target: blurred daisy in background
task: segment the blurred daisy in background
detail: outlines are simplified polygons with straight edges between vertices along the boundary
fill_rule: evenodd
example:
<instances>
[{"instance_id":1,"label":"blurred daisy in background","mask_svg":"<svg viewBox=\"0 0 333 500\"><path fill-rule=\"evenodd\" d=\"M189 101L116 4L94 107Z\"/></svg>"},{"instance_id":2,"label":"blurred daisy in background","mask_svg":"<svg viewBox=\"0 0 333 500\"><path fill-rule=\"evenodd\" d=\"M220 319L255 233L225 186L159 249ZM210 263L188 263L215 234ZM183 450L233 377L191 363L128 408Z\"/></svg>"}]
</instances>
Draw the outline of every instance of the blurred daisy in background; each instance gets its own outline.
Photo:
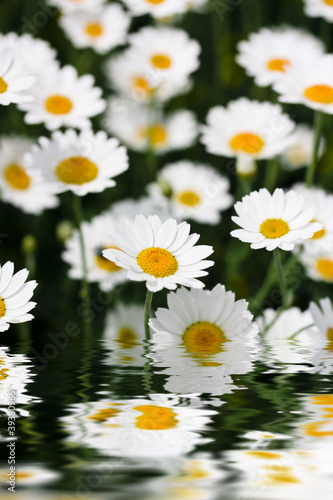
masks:
<instances>
[{"instance_id":1,"label":"blurred daisy in background","mask_svg":"<svg viewBox=\"0 0 333 500\"><path fill-rule=\"evenodd\" d=\"M147 217L152 214L157 215L161 220L163 222L170 218L169 207L165 200L156 200L151 197L147 196L136 200L129 198L117 202L113 204L109 211L112 216L119 222L123 222L126 218L134 221L137 214L141 214Z\"/></svg>"},{"instance_id":2,"label":"blurred daisy in background","mask_svg":"<svg viewBox=\"0 0 333 500\"><path fill-rule=\"evenodd\" d=\"M236 59L238 63L244 68L249 75L254 77L257 85L262 86L267 86L273 84L286 74L293 67L299 62L304 62L304 53L308 59L317 57L323 55L324 49L322 42L312 35L303 31L293 28L277 28L271 29L264 27L259 32L250 34L248 41L241 41L238 45L239 54Z\"/></svg>"},{"instance_id":3,"label":"blurred daisy in background","mask_svg":"<svg viewBox=\"0 0 333 500\"><path fill-rule=\"evenodd\" d=\"M149 102L152 98L156 101L163 102L170 99L176 95L186 93L191 89L192 83L188 78L180 82L176 81L172 82L164 81L158 84L151 74L149 74L143 64L137 60L137 55L135 50L129 49L119 55L113 57L108 60L106 66L106 75L110 82L110 86L120 94L126 96L135 101L144 103Z\"/></svg>"},{"instance_id":4,"label":"blurred daisy in background","mask_svg":"<svg viewBox=\"0 0 333 500\"><path fill-rule=\"evenodd\" d=\"M142 66L154 86L157 87L163 83L168 83L180 85L186 81L190 74L197 70L199 66L199 56L201 49L198 42L189 38L187 32L179 29L164 27L146 27L138 32L130 35L129 40L134 56Z\"/></svg>"},{"instance_id":5,"label":"blurred daisy in background","mask_svg":"<svg viewBox=\"0 0 333 500\"><path fill-rule=\"evenodd\" d=\"M102 97L102 91L99 87L94 87L94 80L93 76L87 74L79 77L75 68L69 65L57 70L53 69L42 74L39 74L37 81L30 90L34 100L20 105L19 109L26 112L24 119L27 124L35 124L44 122L45 126L50 130L54 130L63 126L84 129L91 127L90 118L99 114L105 109L106 104Z\"/></svg>"},{"instance_id":6,"label":"blurred daisy in background","mask_svg":"<svg viewBox=\"0 0 333 500\"><path fill-rule=\"evenodd\" d=\"M332 244L323 243L318 245L313 246L307 245L304 249L300 256L300 260L304 267L306 273L308 277L316 281L323 281L329 283L333 283L333 253Z\"/></svg>"},{"instance_id":7,"label":"blurred daisy in background","mask_svg":"<svg viewBox=\"0 0 333 500\"><path fill-rule=\"evenodd\" d=\"M106 0L46 0L51 5L58 7L61 11L66 12L75 12L80 11L95 12L105 4Z\"/></svg>"},{"instance_id":8,"label":"blurred daisy in background","mask_svg":"<svg viewBox=\"0 0 333 500\"><path fill-rule=\"evenodd\" d=\"M315 303L311 301L309 309L312 316L313 320L319 331L319 335L316 336L316 341L319 343L321 340L323 343L323 348L333 353L333 306L330 298L326 297L319 300L319 306Z\"/></svg>"},{"instance_id":9,"label":"blurred daisy in background","mask_svg":"<svg viewBox=\"0 0 333 500\"><path fill-rule=\"evenodd\" d=\"M217 155L229 157L235 157L246 155L258 159L271 158L283 152L290 143L291 135L295 125L289 117L282 112L281 106L266 102L252 101L246 98L241 98L229 103L226 108L218 105L210 110L207 117L207 125L201 128L202 134L201 142L205 145L208 152Z\"/></svg>"},{"instance_id":10,"label":"blurred daisy in background","mask_svg":"<svg viewBox=\"0 0 333 500\"><path fill-rule=\"evenodd\" d=\"M101 54L106 53L115 47L126 42L127 32L130 22L130 18L118 4L109 4L93 13L87 12L73 12L62 15L59 22L64 31L75 47L80 48L89 47Z\"/></svg>"},{"instance_id":11,"label":"blurred daisy in background","mask_svg":"<svg viewBox=\"0 0 333 500\"><path fill-rule=\"evenodd\" d=\"M307 125L303 124L297 125L291 136L290 145L282 152L281 159L281 166L287 170L294 170L299 168L308 166L312 159L313 147L315 136L313 129ZM323 152L325 143L323 139L321 139L319 150L319 155Z\"/></svg>"},{"instance_id":12,"label":"blurred daisy in background","mask_svg":"<svg viewBox=\"0 0 333 500\"><path fill-rule=\"evenodd\" d=\"M61 193L69 190L80 196L93 192L101 192L105 189L116 185L114 178L128 169L128 160L127 153L124 147L119 145L117 139L107 137L107 133L100 131L95 134L90 131L85 131L78 133L71 129L63 133L58 131L53 133L50 139L43 137L39 139L38 144L33 147L31 153L27 154L26 158L30 169L39 172L45 181L49 183L55 193Z\"/></svg>"},{"instance_id":13,"label":"blurred daisy in background","mask_svg":"<svg viewBox=\"0 0 333 500\"><path fill-rule=\"evenodd\" d=\"M13 51L0 43L0 105L4 105L6 106L12 103L27 103L33 100L33 97L31 89L36 79L24 65L22 61L17 59Z\"/></svg>"},{"instance_id":14,"label":"blurred daisy in background","mask_svg":"<svg viewBox=\"0 0 333 500\"><path fill-rule=\"evenodd\" d=\"M170 151L188 148L194 144L198 134L198 126L195 115L191 111L185 110L178 110L165 116L159 111L152 122L149 111L147 107L140 107L127 101L116 97L109 100L109 106L105 122L105 127L130 149L140 152L145 152L150 145L156 154L164 154Z\"/></svg>"},{"instance_id":15,"label":"blurred daisy in background","mask_svg":"<svg viewBox=\"0 0 333 500\"><path fill-rule=\"evenodd\" d=\"M12 204L27 213L38 214L42 213L45 209L57 207L59 203L58 198L52 194L50 186L41 179L40 175L36 172L27 172L27 164L24 155L29 151L34 143L32 140L16 136L3 136L0 141L0 191L2 201Z\"/></svg>"},{"instance_id":16,"label":"blurred daisy in background","mask_svg":"<svg viewBox=\"0 0 333 500\"><path fill-rule=\"evenodd\" d=\"M83 222L82 227L83 236L85 243L85 252L87 271L87 280L90 282L97 282L102 291L109 291L113 289L120 283L127 281L127 271L106 258L102 254L103 250L113 247L112 241L107 234L109 230L111 233L114 228L115 220L110 214L103 214L93 218L91 222ZM82 279L84 274L81 253L79 231L75 230L72 235L65 243L65 250L62 254L62 259L70 265L69 273L69 277L73 279Z\"/></svg>"},{"instance_id":17,"label":"blurred daisy in background","mask_svg":"<svg viewBox=\"0 0 333 500\"><path fill-rule=\"evenodd\" d=\"M23 269L14 274L14 264L9 261L0 267L0 332L8 330L11 323L21 323L32 320L34 317L29 313L36 305L36 303L30 301L37 284L35 280L26 282L29 272L27 269Z\"/></svg>"},{"instance_id":18,"label":"blurred daisy in background","mask_svg":"<svg viewBox=\"0 0 333 500\"><path fill-rule=\"evenodd\" d=\"M177 15L185 12L187 8L187 0L122 0L125 4L130 10L134 16L138 16L142 15L149 14L156 18L162 18Z\"/></svg>"},{"instance_id":19,"label":"blurred daisy in background","mask_svg":"<svg viewBox=\"0 0 333 500\"><path fill-rule=\"evenodd\" d=\"M266 248L269 252L276 248L280 248L287 251L292 250L297 242L311 238L317 232L323 229L323 225L319 222L312 222L316 213L316 206L304 209L305 199L296 192L291 190L286 195L281 188L277 188L272 195L265 187L258 191L254 191L242 198L242 201L236 203L234 207L238 216L233 216L232 220L243 229L233 230L230 234L244 242L251 243L251 248L256 249Z\"/></svg>"},{"instance_id":20,"label":"blurred daisy in background","mask_svg":"<svg viewBox=\"0 0 333 500\"><path fill-rule=\"evenodd\" d=\"M297 103L302 104L310 108L324 112L324 113L333 114L333 54L326 54L313 59L309 62L307 59L291 68L281 80L274 85L274 89L280 94L279 101L287 103Z\"/></svg>"},{"instance_id":21,"label":"blurred daisy in background","mask_svg":"<svg viewBox=\"0 0 333 500\"><path fill-rule=\"evenodd\" d=\"M331 22L333 21L333 0L304 0L305 4L305 12L307 16L314 17L323 17L326 21Z\"/></svg>"},{"instance_id":22,"label":"blurred daisy in background","mask_svg":"<svg viewBox=\"0 0 333 500\"><path fill-rule=\"evenodd\" d=\"M128 270L128 278L135 281L146 281L147 289L155 293L163 288L175 289L178 284L191 287L201 288L205 285L197 279L209 274L203 270L211 266L215 263L204 259L213 253L213 247L205 245L195 245L200 236L195 233L190 235L190 225L185 222L178 225L176 219L169 219L163 223L156 215L146 218L142 215L138 215L133 222L127 219L115 226L113 234L109 235L119 249L108 249L103 251L103 256Z\"/></svg>"},{"instance_id":23,"label":"blurred daisy in background","mask_svg":"<svg viewBox=\"0 0 333 500\"><path fill-rule=\"evenodd\" d=\"M171 216L179 220L184 220L190 218L199 222L213 225L219 223L221 219L220 212L229 208L233 202L233 196L229 193L230 185L229 180L209 166L184 160L173 164L166 165L158 174L157 182L149 185L148 190L151 196L158 201L164 199L169 203Z\"/></svg>"},{"instance_id":24,"label":"blurred daisy in background","mask_svg":"<svg viewBox=\"0 0 333 500\"><path fill-rule=\"evenodd\" d=\"M209 0L186 0L187 9L199 12L204 12L209 2Z\"/></svg>"}]
</instances>

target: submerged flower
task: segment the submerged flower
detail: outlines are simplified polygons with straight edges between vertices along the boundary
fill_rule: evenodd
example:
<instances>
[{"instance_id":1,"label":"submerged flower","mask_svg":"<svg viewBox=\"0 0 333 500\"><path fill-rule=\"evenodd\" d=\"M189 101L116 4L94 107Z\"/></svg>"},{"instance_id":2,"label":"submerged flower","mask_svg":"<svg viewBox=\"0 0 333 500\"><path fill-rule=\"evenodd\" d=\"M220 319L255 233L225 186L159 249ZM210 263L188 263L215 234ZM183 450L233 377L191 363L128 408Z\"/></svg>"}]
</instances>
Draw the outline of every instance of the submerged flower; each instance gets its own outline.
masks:
<instances>
[{"instance_id":1,"label":"submerged flower","mask_svg":"<svg viewBox=\"0 0 333 500\"><path fill-rule=\"evenodd\" d=\"M290 136L295 124L287 115L282 113L281 105L275 105L268 102L252 101L246 98L241 98L229 103L227 107L217 106L210 110L207 117L207 125L202 127L202 141L209 153L229 157L237 157L243 155L251 156L257 159L271 158L282 152L290 143Z\"/></svg>"},{"instance_id":2,"label":"submerged flower","mask_svg":"<svg viewBox=\"0 0 333 500\"><path fill-rule=\"evenodd\" d=\"M307 58L301 63L294 67L286 74L284 78L275 84L274 88L280 95L279 101L289 103L299 103L313 109L323 111L324 113L333 114L333 54L326 54L313 59L309 62Z\"/></svg>"},{"instance_id":3,"label":"submerged flower","mask_svg":"<svg viewBox=\"0 0 333 500\"><path fill-rule=\"evenodd\" d=\"M25 103L20 104L19 108L26 112L25 121L28 124L35 124L44 122L46 127L50 130L54 130L63 126L84 129L91 127L90 118L101 113L105 108L106 103L101 97L102 93L101 89L94 86L94 79L92 75L87 74L79 77L76 70L73 66L66 66L60 69L53 68L44 74L39 74L37 81L30 90L34 100L33 102Z\"/></svg>"},{"instance_id":4,"label":"submerged flower","mask_svg":"<svg viewBox=\"0 0 333 500\"><path fill-rule=\"evenodd\" d=\"M108 138L105 132L101 131L95 134L90 131L78 133L70 129L63 133L58 131L53 133L50 139L43 137L39 139L38 145L34 146L31 153L27 157L30 169L38 171L50 185L55 193L61 193L69 190L80 196L93 192L100 192L117 184L113 178L128 169L128 160L125 148L119 145L118 141L113 138Z\"/></svg>"},{"instance_id":5,"label":"submerged flower","mask_svg":"<svg viewBox=\"0 0 333 500\"><path fill-rule=\"evenodd\" d=\"M76 12L65 14L60 18L60 24L64 31L75 47L82 48L89 47L99 53L103 54L109 51L113 48L126 42L127 31L129 26L130 20L128 16L118 4L110 4L93 13L85 12Z\"/></svg>"},{"instance_id":6,"label":"submerged flower","mask_svg":"<svg viewBox=\"0 0 333 500\"><path fill-rule=\"evenodd\" d=\"M259 32L250 34L248 41L241 41L238 46L239 50L237 61L246 70L248 74L254 77L257 85L264 86L270 85L277 81L287 73L293 67L300 61L303 61L306 53L306 58L321 56L324 52L324 48L322 43L314 36L303 31L293 28L279 28L271 29L264 27Z\"/></svg>"},{"instance_id":7,"label":"submerged flower","mask_svg":"<svg viewBox=\"0 0 333 500\"><path fill-rule=\"evenodd\" d=\"M35 81L35 76L31 75L30 71L24 65L22 61L17 59L13 51L5 47L4 48L0 42L0 105L8 105L12 103L27 103L33 100L31 88Z\"/></svg>"},{"instance_id":8,"label":"submerged flower","mask_svg":"<svg viewBox=\"0 0 333 500\"><path fill-rule=\"evenodd\" d=\"M175 289L178 284L191 287L201 288L205 285L196 278L209 274L203 270L213 265L212 261L202 260L213 253L213 247L205 245L199 245L194 247L200 236L196 234L189 235L190 225L185 222L178 224L176 220L170 218L163 224L157 215L146 218L142 215L138 215L133 222L125 220L115 226L114 234L110 235L118 249L108 249L103 251L103 256L128 270L128 278L135 281L146 281L147 289L155 293L163 288Z\"/></svg>"},{"instance_id":9,"label":"submerged flower","mask_svg":"<svg viewBox=\"0 0 333 500\"><path fill-rule=\"evenodd\" d=\"M32 281L26 282L29 272L27 269L23 269L14 274L14 264L11 262L7 262L2 266L0 266L0 331L2 332L8 330L11 323L21 323L32 320L33 316L29 312L36 306L36 302L29 302L37 285L36 281Z\"/></svg>"},{"instance_id":10,"label":"submerged flower","mask_svg":"<svg viewBox=\"0 0 333 500\"><path fill-rule=\"evenodd\" d=\"M47 469L42 466L38 464L30 465L31 464L16 463L14 476L18 487L33 486L51 482L59 479L60 475L59 473L52 470ZM8 469L0 469L0 484L7 485L8 477Z\"/></svg>"},{"instance_id":11,"label":"submerged flower","mask_svg":"<svg viewBox=\"0 0 333 500\"><path fill-rule=\"evenodd\" d=\"M265 248L270 251L276 248L280 248L284 250L292 250L297 242L311 238L316 232L322 230L323 226L320 222L312 222L316 212L316 207L304 209L303 210L305 199L294 191L290 191L286 194L279 188L275 190L271 195L267 189L263 188L258 191L254 191L244 197L241 202L235 203L235 210L238 216L233 216L232 220L243 229L232 230L231 235L245 242L251 243L251 248L256 249Z\"/></svg>"},{"instance_id":12,"label":"submerged flower","mask_svg":"<svg viewBox=\"0 0 333 500\"><path fill-rule=\"evenodd\" d=\"M194 163L186 160L167 165L162 169L158 175L157 182L149 186L149 193L157 200L167 200L169 204L172 216L179 220L184 220L190 218L199 222L211 224L218 224L221 219L220 212L230 207L233 200L232 196L228 192L230 184L227 178L221 175L211 167L206 165Z\"/></svg>"}]
</instances>

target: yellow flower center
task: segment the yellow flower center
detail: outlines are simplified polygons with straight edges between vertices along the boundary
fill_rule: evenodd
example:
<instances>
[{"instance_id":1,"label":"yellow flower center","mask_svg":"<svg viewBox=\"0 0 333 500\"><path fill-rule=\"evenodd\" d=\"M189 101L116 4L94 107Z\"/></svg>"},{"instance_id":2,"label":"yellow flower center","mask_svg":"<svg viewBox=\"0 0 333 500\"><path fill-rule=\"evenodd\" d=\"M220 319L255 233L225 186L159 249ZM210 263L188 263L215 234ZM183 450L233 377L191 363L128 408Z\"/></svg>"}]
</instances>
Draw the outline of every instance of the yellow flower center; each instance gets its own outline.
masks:
<instances>
[{"instance_id":1,"label":"yellow flower center","mask_svg":"<svg viewBox=\"0 0 333 500\"><path fill-rule=\"evenodd\" d=\"M104 257L101 253L102 252L98 252L95 256L95 259L97 266L103 270L111 273L116 272L122 269L124 269L118 266L112 261ZM111 249L109 248L115 249L119 249L118 247L114 246L106 246L101 250Z\"/></svg>"},{"instance_id":2,"label":"yellow flower center","mask_svg":"<svg viewBox=\"0 0 333 500\"><path fill-rule=\"evenodd\" d=\"M36 474L34 474L30 472L19 472L15 474L17 480L18 479L27 479L32 477Z\"/></svg>"},{"instance_id":3,"label":"yellow flower center","mask_svg":"<svg viewBox=\"0 0 333 500\"><path fill-rule=\"evenodd\" d=\"M322 421L312 422L303 426L305 434L311 437L324 437L333 436L333 430L325 430L321 429L327 424L327 421Z\"/></svg>"},{"instance_id":4,"label":"yellow flower center","mask_svg":"<svg viewBox=\"0 0 333 500\"><path fill-rule=\"evenodd\" d=\"M168 408L151 405L143 405L132 408L144 414L136 418L136 426L141 429L146 430L165 430L170 429L176 427L179 422L177 418L177 414L172 410Z\"/></svg>"},{"instance_id":5,"label":"yellow flower center","mask_svg":"<svg viewBox=\"0 0 333 500\"><path fill-rule=\"evenodd\" d=\"M177 480L178 481L187 481L200 480L210 476L209 472L203 469L202 466L202 462L199 460L195 460L190 463L185 472L187 472L185 474L180 476Z\"/></svg>"},{"instance_id":6,"label":"yellow flower center","mask_svg":"<svg viewBox=\"0 0 333 500\"><path fill-rule=\"evenodd\" d=\"M165 70L171 67L172 63L172 61L167 55L161 54L156 54L151 57L151 61L152 65L161 70Z\"/></svg>"},{"instance_id":7,"label":"yellow flower center","mask_svg":"<svg viewBox=\"0 0 333 500\"><path fill-rule=\"evenodd\" d=\"M255 450L251 451L248 451L247 454L255 458L272 460L281 458L281 456L279 453L271 451Z\"/></svg>"},{"instance_id":8,"label":"yellow flower center","mask_svg":"<svg viewBox=\"0 0 333 500\"><path fill-rule=\"evenodd\" d=\"M114 408L106 408L104 409L100 409L99 411L92 415L87 418L94 420L98 422L104 422L111 418L112 418L118 415L121 411L121 410Z\"/></svg>"},{"instance_id":9,"label":"yellow flower center","mask_svg":"<svg viewBox=\"0 0 333 500\"><path fill-rule=\"evenodd\" d=\"M265 485L266 483L266 479L268 485L277 485L275 486L286 484L296 483L300 483L300 481L298 478L287 472L283 473L284 472L279 472L281 473L268 474L267 478L265 478Z\"/></svg>"},{"instance_id":10,"label":"yellow flower center","mask_svg":"<svg viewBox=\"0 0 333 500\"><path fill-rule=\"evenodd\" d=\"M118 335L116 340L120 345L121 348L124 349L132 348L137 345L140 345L137 341L137 336L135 332L135 331L130 328L126 327L119 329Z\"/></svg>"},{"instance_id":11,"label":"yellow flower center","mask_svg":"<svg viewBox=\"0 0 333 500\"><path fill-rule=\"evenodd\" d=\"M89 23L87 24L85 29L87 34L92 37L98 37L102 35L104 30L103 26L99 23L97 22L93 22L95 23Z\"/></svg>"},{"instance_id":12,"label":"yellow flower center","mask_svg":"<svg viewBox=\"0 0 333 500\"><path fill-rule=\"evenodd\" d=\"M333 6L333 0L323 0L324 3L330 6Z\"/></svg>"},{"instance_id":13,"label":"yellow flower center","mask_svg":"<svg viewBox=\"0 0 333 500\"><path fill-rule=\"evenodd\" d=\"M179 202L183 204L191 207L195 206L199 204L201 200L197 193L196 193L192 191L184 191L178 195L178 198Z\"/></svg>"},{"instance_id":14,"label":"yellow flower center","mask_svg":"<svg viewBox=\"0 0 333 500\"><path fill-rule=\"evenodd\" d=\"M224 333L219 327L212 323L203 321L200 321L189 326L185 331L182 338L183 340L183 344L189 353L201 356L204 355L213 355L223 351L223 345L227 340L227 339Z\"/></svg>"},{"instance_id":15,"label":"yellow flower center","mask_svg":"<svg viewBox=\"0 0 333 500\"><path fill-rule=\"evenodd\" d=\"M4 78L0 77L0 94L5 93L7 91L8 85L3 79Z\"/></svg>"},{"instance_id":16,"label":"yellow flower center","mask_svg":"<svg viewBox=\"0 0 333 500\"><path fill-rule=\"evenodd\" d=\"M137 262L144 272L157 278L161 278L169 276L174 275L178 269L178 263L175 257L167 250L162 248L156 247L151 247L141 251L137 257Z\"/></svg>"},{"instance_id":17,"label":"yellow flower center","mask_svg":"<svg viewBox=\"0 0 333 500\"><path fill-rule=\"evenodd\" d=\"M253 155L257 154L262 150L264 146L264 142L258 135L250 133L241 133L232 138L230 142L230 147L236 152L240 151L247 154L253 154Z\"/></svg>"},{"instance_id":18,"label":"yellow flower center","mask_svg":"<svg viewBox=\"0 0 333 500\"><path fill-rule=\"evenodd\" d=\"M327 333L327 338L328 342L326 348L325 346L325 350L327 350L331 352L333 352L333 328L328 328Z\"/></svg>"},{"instance_id":19,"label":"yellow flower center","mask_svg":"<svg viewBox=\"0 0 333 500\"><path fill-rule=\"evenodd\" d=\"M289 232L289 227L288 223L281 219L268 219L262 223L260 227L260 231L263 236L268 239L275 239L283 236Z\"/></svg>"},{"instance_id":20,"label":"yellow flower center","mask_svg":"<svg viewBox=\"0 0 333 500\"><path fill-rule=\"evenodd\" d=\"M1 296L0 299L0 318L4 317L6 313L6 306L3 298Z\"/></svg>"},{"instance_id":21,"label":"yellow flower center","mask_svg":"<svg viewBox=\"0 0 333 500\"><path fill-rule=\"evenodd\" d=\"M333 281L333 260L329 259L322 258L317 260L316 265L317 271L321 274L323 278L329 281Z\"/></svg>"},{"instance_id":22,"label":"yellow flower center","mask_svg":"<svg viewBox=\"0 0 333 500\"><path fill-rule=\"evenodd\" d=\"M31 182L29 176L23 168L17 164L11 164L4 170L4 176L5 180L9 183L12 188L20 190L25 190L29 188Z\"/></svg>"},{"instance_id":23,"label":"yellow flower center","mask_svg":"<svg viewBox=\"0 0 333 500\"><path fill-rule=\"evenodd\" d=\"M98 173L98 169L95 163L84 157L78 156L74 156L76 157L71 157L64 160L57 165L55 172L59 180L67 184L74 184L81 185L93 181L97 177Z\"/></svg>"},{"instance_id":24,"label":"yellow flower center","mask_svg":"<svg viewBox=\"0 0 333 500\"><path fill-rule=\"evenodd\" d=\"M148 3L155 4L155 5L163 3L165 0L146 0Z\"/></svg>"},{"instance_id":25,"label":"yellow flower center","mask_svg":"<svg viewBox=\"0 0 333 500\"><path fill-rule=\"evenodd\" d=\"M54 95L49 97L48 97L45 102L45 106L47 111L50 113L58 115L67 114L72 110L73 105L70 99L64 96L60 95Z\"/></svg>"},{"instance_id":26,"label":"yellow flower center","mask_svg":"<svg viewBox=\"0 0 333 500\"><path fill-rule=\"evenodd\" d=\"M150 85L147 79L142 76L138 76L134 78L134 86L137 90L138 89L147 95L149 95L152 93L153 89Z\"/></svg>"},{"instance_id":27,"label":"yellow flower center","mask_svg":"<svg viewBox=\"0 0 333 500\"><path fill-rule=\"evenodd\" d=\"M314 404L323 405L332 405L333 407L333 394L320 394L318 395L312 396L311 399L312 400ZM332 328L328 330L330 330L331 330L330 334L332 335L332 341L333 339L333 328ZM329 331L327 333L329 339L330 341L329 335Z\"/></svg>"},{"instance_id":28,"label":"yellow flower center","mask_svg":"<svg viewBox=\"0 0 333 500\"><path fill-rule=\"evenodd\" d=\"M7 374L9 371L9 369L4 366L5 364L5 360L4 358L0 358L0 381L5 379L7 378Z\"/></svg>"},{"instance_id":29,"label":"yellow flower center","mask_svg":"<svg viewBox=\"0 0 333 500\"><path fill-rule=\"evenodd\" d=\"M326 231L324 227L323 229L316 232L314 234L311 239L319 239L323 237L326 233ZM312 219L311 222L319 222L315 219Z\"/></svg>"},{"instance_id":30,"label":"yellow flower center","mask_svg":"<svg viewBox=\"0 0 333 500\"><path fill-rule=\"evenodd\" d=\"M286 67L287 67L291 65L290 61L288 59L284 59L283 58L279 59L273 59L267 62L267 68L272 71L286 72Z\"/></svg>"},{"instance_id":31,"label":"yellow flower center","mask_svg":"<svg viewBox=\"0 0 333 500\"><path fill-rule=\"evenodd\" d=\"M310 100L318 103L325 104L332 104L333 102L333 89L331 86L325 85L315 85L308 88L304 91L304 96Z\"/></svg>"}]
</instances>

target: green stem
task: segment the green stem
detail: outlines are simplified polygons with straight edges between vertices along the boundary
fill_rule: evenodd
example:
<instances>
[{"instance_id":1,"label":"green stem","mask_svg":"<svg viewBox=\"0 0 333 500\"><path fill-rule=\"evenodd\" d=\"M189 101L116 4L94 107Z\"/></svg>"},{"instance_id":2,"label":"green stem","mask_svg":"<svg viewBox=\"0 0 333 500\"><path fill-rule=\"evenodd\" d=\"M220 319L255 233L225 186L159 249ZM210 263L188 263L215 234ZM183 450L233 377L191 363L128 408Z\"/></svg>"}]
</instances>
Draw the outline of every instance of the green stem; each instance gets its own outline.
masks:
<instances>
[{"instance_id":1,"label":"green stem","mask_svg":"<svg viewBox=\"0 0 333 500\"><path fill-rule=\"evenodd\" d=\"M149 101L148 110L148 143L147 147L146 156L148 175L149 181L155 181L158 168L158 160L155 149L153 141L153 134L154 126L156 126L156 101L153 93Z\"/></svg>"},{"instance_id":2,"label":"green stem","mask_svg":"<svg viewBox=\"0 0 333 500\"><path fill-rule=\"evenodd\" d=\"M306 174L306 183L307 187L311 187L313 183L315 171L317 166L319 149L321 136L323 125L324 114L320 111L316 109L314 116L314 141L312 157L311 163L307 169Z\"/></svg>"},{"instance_id":3,"label":"green stem","mask_svg":"<svg viewBox=\"0 0 333 500\"><path fill-rule=\"evenodd\" d=\"M73 193L73 207L75 219L79 235L80 247L83 272L82 283L81 296L83 301L84 309L83 327L86 336L91 338L91 315L89 297L89 287L87 277L87 265L85 245L84 240L82 228L82 223L83 219L82 214L82 209L81 198Z\"/></svg>"},{"instance_id":4,"label":"green stem","mask_svg":"<svg viewBox=\"0 0 333 500\"><path fill-rule=\"evenodd\" d=\"M281 259L280 252L281 251L277 248L273 250L273 251L275 263L277 274L279 284L283 301L283 307L287 307L289 303L289 296L287 284L282 264Z\"/></svg>"},{"instance_id":5,"label":"green stem","mask_svg":"<svg viewBox=\"0 0 333 500\"><path fill-rule=\"evenodd\" d=\"M266 187L268 191L272 192L276 186L279 169L279 165L276 157L268 161L266 165L266 169L264 183L264 187Z\"/></svg>"},{"instance_id":6,"label":"green stem","mask_svg":"<svg viewBox=\"0 0 333 500\"><path fill-rule=\"evenodd\" d=\"M153 292L152 292L147 289L146 297L145 302L144 318L145 326L145 335L146 341L150 341L150 331L148 323L149 322L151 307L153 296Z\"/></svg>"}]
</instances>

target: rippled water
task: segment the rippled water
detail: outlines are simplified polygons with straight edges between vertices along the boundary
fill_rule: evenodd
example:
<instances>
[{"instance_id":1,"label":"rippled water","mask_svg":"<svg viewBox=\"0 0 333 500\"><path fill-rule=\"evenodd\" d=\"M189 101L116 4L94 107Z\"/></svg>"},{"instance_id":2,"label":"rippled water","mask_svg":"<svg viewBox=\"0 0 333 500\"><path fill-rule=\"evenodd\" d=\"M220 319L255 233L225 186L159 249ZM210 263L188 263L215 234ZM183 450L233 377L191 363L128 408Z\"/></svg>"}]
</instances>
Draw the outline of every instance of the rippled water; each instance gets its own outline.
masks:
<instances>
[{"instance_id":1,"label":"rippled water","mask_svg":"<svg viewBox=\"0 0 333 500\"><path fill-rule=\"evenodd\" d=\"M296 347L286 343L260 357L266 362L258 361L258 346L252 345L248 355L233 353L233 371L226 364L194 359L187 353L154 350L154 346L132 340L127 333L121 342L113 340L85 341L76 336L68 342L58 338L58 343L40 344L27 341L0 348L1 369L0 375L2 420L1 439L5 458L10 450L7 444L13 441L7 430L8 391L16 388L16 498L67 499L194 499L286 499L329 498L332 486L333 391L331 378L313 365L297 363L284 365L276 361L276 350L282 353ZM1 473L2 492L0 499L11 497L6 484L8 468L6 457Z\"/></svg>"}]
</instances>

